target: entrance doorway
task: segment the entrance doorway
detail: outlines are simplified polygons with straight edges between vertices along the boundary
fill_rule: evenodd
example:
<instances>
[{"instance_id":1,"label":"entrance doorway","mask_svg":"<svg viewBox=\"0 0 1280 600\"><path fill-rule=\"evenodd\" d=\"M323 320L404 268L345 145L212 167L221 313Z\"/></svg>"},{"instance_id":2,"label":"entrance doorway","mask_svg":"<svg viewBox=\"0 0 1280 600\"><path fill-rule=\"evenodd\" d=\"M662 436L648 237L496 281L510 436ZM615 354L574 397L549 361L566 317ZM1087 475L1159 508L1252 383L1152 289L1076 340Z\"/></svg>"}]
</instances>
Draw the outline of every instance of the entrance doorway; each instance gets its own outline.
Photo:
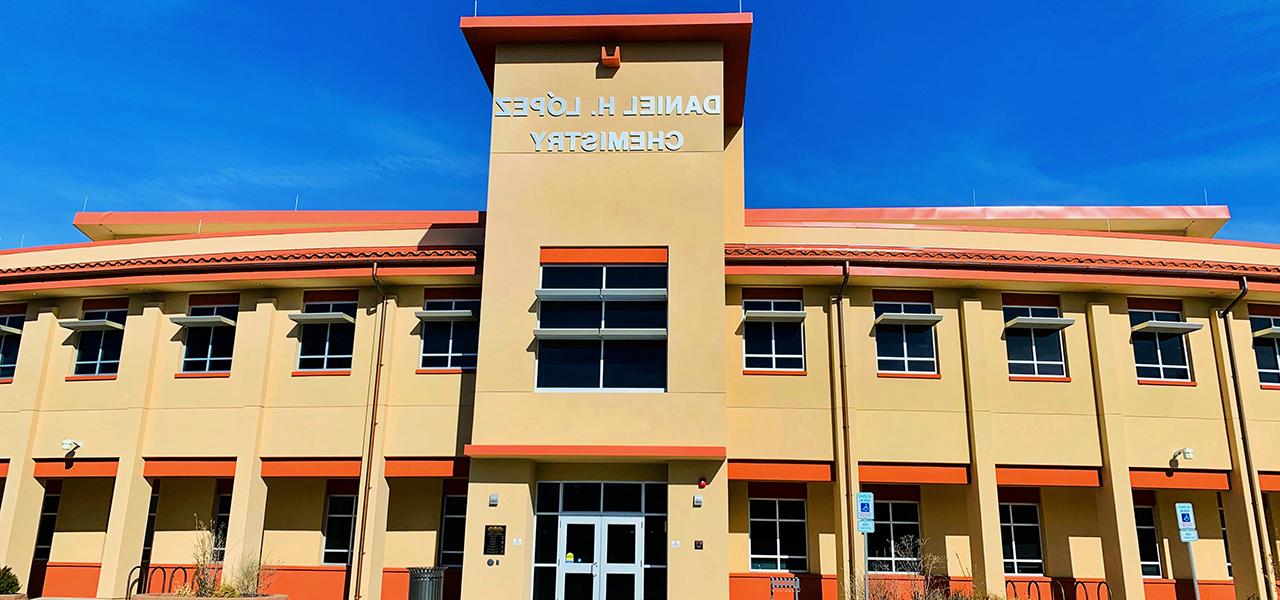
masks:
<instances>
[{"instance_id":1,"label":"entrance doorway","mask_svg":"<svg viewBox=\"0 0 1280 600\"><path fill-rule=\"evenodd\" d=\"M538 482L535 503L536 522L534 557L533 600L666 600L667 490L664 482L544 482Z\"/></svg>"},{"instance_id":2,"label":"entrance doorway","mask_svg":"<svg viewBox=\"0 0 1280 600\"><path fill-rule=\"evenodd\" d=\"M643 583L643 558L644 517L602 516L562 516L560 520L557 545L560 561L557 571L557 598L564 600L636 600L644 598Z\"/></svg>"}]
</instances>

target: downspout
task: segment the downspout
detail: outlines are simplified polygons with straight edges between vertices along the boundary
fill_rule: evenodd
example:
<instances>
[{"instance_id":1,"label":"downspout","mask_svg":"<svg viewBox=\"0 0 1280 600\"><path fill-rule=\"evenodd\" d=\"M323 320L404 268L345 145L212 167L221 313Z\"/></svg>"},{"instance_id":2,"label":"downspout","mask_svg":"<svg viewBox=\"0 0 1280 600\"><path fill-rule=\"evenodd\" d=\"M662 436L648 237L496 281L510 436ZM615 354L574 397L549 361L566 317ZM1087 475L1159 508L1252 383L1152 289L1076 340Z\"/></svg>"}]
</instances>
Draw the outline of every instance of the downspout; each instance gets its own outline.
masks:
<instances>
[{"instance_id":1,"label":"downspout","mask_svg":"<svg viewBox=\"0 0 1280 600\"><path fill-rule=\"evenodd\" d=\"M361 588L366 550L366 538L369 515L368 503L371 494L378 410L386 323L387 296L377 274L378 266L375 260L371 270L371 278L379 295L379 319L373 374L374 378L370 401L370 410L368 418L369 426L367 434L368 442L364 464L363 484L360 503L361 519L359 526L357 547L359 552L355 565L353 580L354 599L359 600L361 596Z\"/></svg>"},{"instance_id":2,"label":"downspout","mask_svg":"<svg viewBox=\"0 0 1280 600\"><path fill-rule=\"evenodd\" d=\"M1222 321L1226 338L1226 347L1228 360L1236 402L1237 419L1240 425L1242 450L1246 477L1251 491L1247 496L1254 519L1258 535L1257 540L1260 558L1263 563L1262 577L1268 600L1276 600L1276 587L1270 579L1272 574L1271 555L1267 541L1267 530L1262 508L1262 500L1252 454L1239 375L1234 341L1229 317L1233 309L1249 292L1247 277L1242 276L1239 282L1240 292L1227 306L1216 313Z\"/></svg>"},{"instance_id":3,"label":"downspout","mask_svg":"<svg viewBox=\"0 0 1280 600\"><path fill-rule=\"evenodd\" d=\"M842 427L842 455L844 466L846 486L844 492L844 499L846 511L846 526L850 540L850 548L853 549L853 538L856 527L855 493L853 489L855 478L855 467L852 462L851 439L851 416L849 410L846 341L843 305L849 276L849 261L842 262L842 281L836 298L837 336L840 392L839 397L839 408ZM855 564L851 556L850 569Z\"/></svg>"}]
</instances>

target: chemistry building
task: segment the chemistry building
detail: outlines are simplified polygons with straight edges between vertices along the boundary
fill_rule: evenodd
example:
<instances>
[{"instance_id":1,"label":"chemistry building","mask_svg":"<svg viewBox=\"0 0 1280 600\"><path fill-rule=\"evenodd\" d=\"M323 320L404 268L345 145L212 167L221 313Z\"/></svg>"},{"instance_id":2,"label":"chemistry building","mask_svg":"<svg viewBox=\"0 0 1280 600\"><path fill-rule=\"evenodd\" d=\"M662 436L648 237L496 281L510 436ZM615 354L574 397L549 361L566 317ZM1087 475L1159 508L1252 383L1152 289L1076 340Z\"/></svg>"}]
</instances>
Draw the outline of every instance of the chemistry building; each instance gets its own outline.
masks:
<instances>
[{"instance_id":1,"label":"chemistry building","mask_svg":"<svg viewBox=\"0 0 1280 600\"><path fill-rule=\"evenodd\" d=\"M1189 600L1194 571L1203 600L1276 599L1273 569L1280 513L1280 246L1214 238L1229 216L1225 206L743 209L746 91L750 14L463 18L460 28L494 97L486 211L117 212L76 215L87 242L0 252L0 555L33 596L125 598L149 570L189 565L201 522L217 534L215 553L227 566L259 558L273 569L270 589L301 600L407 599L410 567L446 566L444 597L471 600L837 600L861 588L865 569L877 598L908 597L922 585L1029 600Z\"/></svg>"}]
</instances>

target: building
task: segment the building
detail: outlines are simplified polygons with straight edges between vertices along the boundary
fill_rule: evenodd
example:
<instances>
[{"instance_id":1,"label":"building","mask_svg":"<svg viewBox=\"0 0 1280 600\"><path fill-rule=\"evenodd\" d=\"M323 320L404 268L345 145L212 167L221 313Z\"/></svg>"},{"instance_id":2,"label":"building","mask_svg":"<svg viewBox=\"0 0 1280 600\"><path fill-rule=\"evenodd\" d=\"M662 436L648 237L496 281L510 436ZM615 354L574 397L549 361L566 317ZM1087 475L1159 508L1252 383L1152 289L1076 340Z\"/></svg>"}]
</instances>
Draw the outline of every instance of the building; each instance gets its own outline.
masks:
<instances>
[{"instance_id":1,"label":"building","mask_svg":"<svg viewBox=\"0 0 1280 600\"><path fill-rule=\"evenodd\" d=\"M272 588L306 600L406 599L408 566L448 565L447 594L468 599L769 599L772 578L799 582L801 599L841 599L869 564L874 585L901 591L923 579L1018 598L1185 598L1194 564L1205 600L1276 598L1272 566L1280 485L1280 246L1213 239L1229 213L1219 206L744 210L743 176L745 84L750 14L464 18L461 28L494 95L487 212L79 213L74 222L91 242L0 252L0 558L32 588L50 596L120 598L142 571L161 584L189 559L200 521L226 536L217 549L229 567L261 557L275 569ZM875 534L857 536L856 492L874 492ZM1181 544L1174 505L1191 503L1200 541Z\"/></svg>"}]
</instances>

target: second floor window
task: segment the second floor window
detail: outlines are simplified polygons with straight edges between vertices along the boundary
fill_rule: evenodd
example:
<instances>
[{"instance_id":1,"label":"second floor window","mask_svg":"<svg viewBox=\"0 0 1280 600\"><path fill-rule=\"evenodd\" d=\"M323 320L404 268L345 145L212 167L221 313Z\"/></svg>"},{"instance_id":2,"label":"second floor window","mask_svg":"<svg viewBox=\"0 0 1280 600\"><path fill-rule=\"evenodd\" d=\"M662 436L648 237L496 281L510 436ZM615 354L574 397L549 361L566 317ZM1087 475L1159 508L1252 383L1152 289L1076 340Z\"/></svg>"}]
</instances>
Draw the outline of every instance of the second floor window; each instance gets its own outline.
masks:
<instances>
[{"instance_id":1,"label":"second floor window","mask_svg":"<svg viewBox=\"0 0 1280 600\"><path fill-rule=\"evenodd\" d=\"M420 312L422 343L419 368L423 370L457 369L470 370L476 367L478 347L478 328L479 300L469 299L427 299L424 303L424 310Z\"/></svg>"},{"instance_id":2,"label":"second floor window","mask_svg":"<svg viewBox=\"0 0 1280 600\"><path fill-rule=\"evenodd\" d=\"M21 334L25 321L25 307L16 306L12 307L0 306L0 379L6 379L14 377L19 347L21 342Z\"/></svg>"},{"instance_id":3,"label":"second floor window","mask_svg":"<svg viewBox=\"0 0 1280 600\"><path fill-rule=\"evenodd\" d=\"M1280 316L1271 316L1267 315L1257 316L1250 315L1251 330L1254 334L1253 344L1260 382L1264 385L1280 385L1280 338L1275 337L1276 328L1280 326ZM0 372L4 364L0 363Z\"/></svg>"},{"instance_id":4,"label":"second floor window","mask_svg":"<svg viewBox=\"0 0 1280 600\"><path fill-rule=\"evenodd\" d=\"M749 502L749 546L751 570L802 572L807 572L807 536L805 499L785 499L751 498Z\"/></svg>"},{"instance_id":5,"label":"second floor window","mask_svg":"<svg viewBox=\"0 0 1280 600\"><path fill-rule=\"evenodd\" d=\"M304 371L344 371L351 370L355 328L354 320L357 312L356 296L354 292L321 292L304 295L303 316L312 315L319 318L314 321L301 321L301 339L298 369Z\"/></svg>"},{"instance_id":6,"label":"second floor window","mask_svg":"<svg viewBox=\"0 0 1280 600\"><path fill-rule=\"evenodd\" d=\"M1038 505L1027 503L1000 503L999 508L1005 573L1011 575L1041 575L1044 571L1043 557L1041 543Z\"/></svg>"},{"instance_id":7,"label":"second floor window","mask_svg":"<svg viewBox=\"0 0 1280 600\"><path fill-rule=\"evenodd\" d=\"M623 389L660 391L666 388L667 364L667 266L647 265L545 265L542 269L542 284L538 291L537 368L537 387L541 389Z\"/></svg>"},{"instance_id":8,"label":"second floor window","mask_svg":"<svg viewBox=\"0 0 1280 600\"><path fill-rule=\"evenodd\" d=\"M934 322L912 322L926 315L933 315L934 311L931 302L876 301L872 304L876 318L875 333L878 372L892 374L937 374L936 346L934 336Z\"/></svg>"},{"instance_id":9,"label":"second floor window","mask_svg":"<svg viewBox=\"0 0 1280 600\"><path fill-rule=\"evenodd\" d=\"M1004 332L1007 352L1009 374L1015 376L1062 377L1066 375L1066 366L1063 348L1062 332L1060 328L1032 325L1026 326L1007 326ZM1058 307L1036 306L1007 306L1003 307L1003 318L1007 324L1021 318L1027 319L1033 322L1037 319L1055 319L1061 317Z\"/></svg>"},{"instance_id":10,"label":"second floor window","mask_svg":"<svg viewBox=\"0 0 1280 600\"><path fill-rule=\"evenodd\" d=\"M804 309L799 290L743 290L743 322L744 370L804 371L805 366L803 328Z\"/></svg>"},{"instance_id":11,"label":"second floor window","mask_svg":"<svg viewBox=\"0 0 1280 600\"><path fill-rule=\"evenodd\" d=\"M1129 312L1130 324L1135 328L1147 323L1154 322L1157 326L1144 329L1136 329L1131 333L1131 337L1138 378L1150 380L1190 381L1191 377L1185 332L1168 330L1184 322L1180 312L1161 310L1131 310ZM1160 327L1161 323L1171 324Z\"/></svg>"},{"instance_id":12,"label":"second floor window","mask_svg":"<svg viewBox=\"0 0 1280 600\"><path fill-rule=\"evenodd\" d=\"M231 368L236 330L235 322L238 316L238 304L194 304L200 300L193 298L193 305L189 307L188 316L195 317L223 317L223 321L210 324L191 325L184 328L184 355L182 371L192 373L228 372Z\"/></svg>"},{"instance_id":13,"label":"second floor window","mask_svg":"<svg viewBox=\"0 0 1280 600\"><path fill-rule=\"evenodd\" d=\"M104 375L113 375L118 374L127 308L91 309L86 308L83 312L82 321L101 321L115 325L78 331L76 344L77 350L74 374L87 376Z\"/></svg>"}]
</instances>

